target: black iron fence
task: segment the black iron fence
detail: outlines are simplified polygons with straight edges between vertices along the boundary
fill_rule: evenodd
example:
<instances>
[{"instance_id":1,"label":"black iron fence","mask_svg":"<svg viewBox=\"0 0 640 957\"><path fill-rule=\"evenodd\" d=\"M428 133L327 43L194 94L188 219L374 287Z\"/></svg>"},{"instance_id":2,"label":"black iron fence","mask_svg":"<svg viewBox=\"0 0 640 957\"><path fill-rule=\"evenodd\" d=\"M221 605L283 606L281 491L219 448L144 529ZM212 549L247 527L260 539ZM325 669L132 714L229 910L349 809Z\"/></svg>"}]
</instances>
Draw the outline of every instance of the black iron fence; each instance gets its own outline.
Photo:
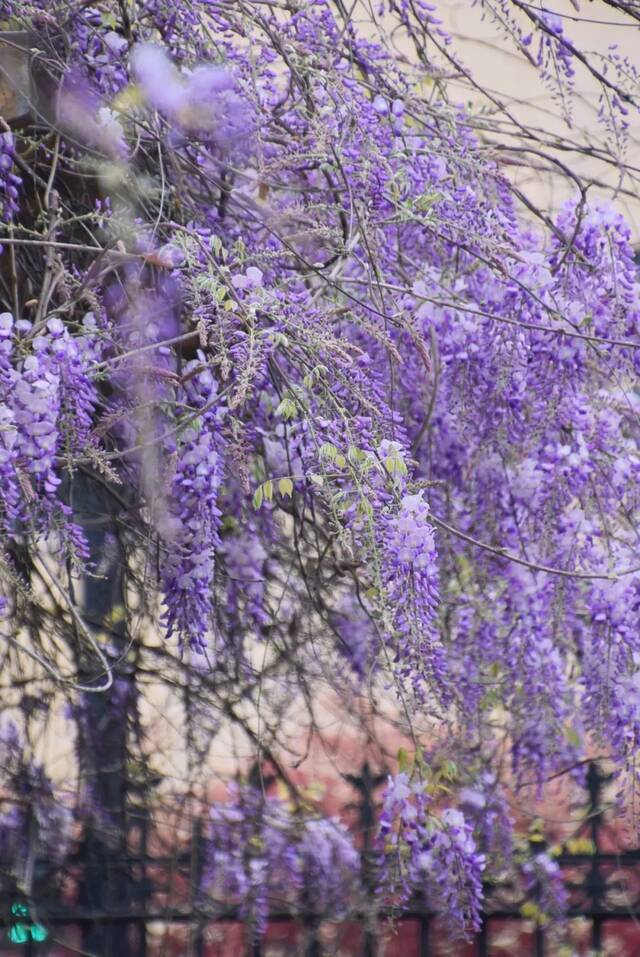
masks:
<instances>
[{"instance_id":1,"label":"black iron fence","mask_svg":"<svg viewBox=\"0 0 640 957\"><path fill-rule=\"evenodd\" d=\"M49 953L61 927L79 927L82 940L101 941L99 951L81 949L98 957L147 957L150 924L180 925L189 929L188 957L208 957L206 930L212 924L238 924L239 916L233 908L223 913L198 904L203 845L200 822L196 821L189 851L165 857L148 853L149 823L143 811L136 820L140 851L120 859L116 874L90 873L85 861L77 860L76 880L86 887L105 880L121 881L130 889L125 909L101 909L86 892L81 895L82 903L63 904L45 893L43 900L35 893L33 903L5 889L5 907L0 919L4 926L4 941L0 953L21 952L27 957L42 957ZM640 849L620 851L606 848L606 830L613 824L603 806L603 786L607 779L595 762L588 767L583 822L555 859L562 870L569 897L568 916L589 921L591 951L598 953L603 949L603 933L608 921L638 924L637 946L627 956L640 955ZM531 911L527 907L535 895L524 896L521 889L506 883L485 885L486 905L481 929L473 944L477 957L490 957L491 926L513 921L514 926L531 926ZM376 820L376 792L382 780L365 765L360 774L349 779L355 791L365 860ZM433 957L436 951L437 918L418 900L393 917L396 922L411 921L418 927L415 951L405 957ZM325 950L313 918L306 919L286 913L272 913L271 924L304 925L304 957L324 957ZM381 957L383 950L381 931L362 914L352 919L362 925L360 957ZM545 927L534 923L532 944L534 957L554 957ZM253 957L267 957L268 946L257 942L253 945ZM377 914L379 922L387 915Z\"/></svg>"}]
</instances>

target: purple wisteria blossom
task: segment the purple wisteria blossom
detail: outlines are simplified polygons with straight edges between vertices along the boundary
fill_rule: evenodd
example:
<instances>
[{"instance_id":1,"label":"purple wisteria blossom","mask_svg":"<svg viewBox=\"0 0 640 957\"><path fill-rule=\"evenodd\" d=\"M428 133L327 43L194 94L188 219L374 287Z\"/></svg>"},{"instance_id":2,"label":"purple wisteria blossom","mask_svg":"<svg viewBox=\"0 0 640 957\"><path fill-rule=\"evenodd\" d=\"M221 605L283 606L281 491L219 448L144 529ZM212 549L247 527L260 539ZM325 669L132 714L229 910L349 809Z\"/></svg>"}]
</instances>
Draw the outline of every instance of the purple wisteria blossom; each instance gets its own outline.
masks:
<instances>
[{"instance_id":1,"label":"purple wisteria blossom","mask_svg":"<svg viewBox=\"0 0 640 957\"><path fill-rule=\"evenodd\" d=\"M634 235L618 205L637 190L637 169L625 157L628 115L638 108L637 68L613 48L581 52L569 18L520 0L478 0L477 4L547 85L568 121L582 72L596 86L603 136L582 147L572 131L530 132L471 77L435 3L389 2L363 23L334 0L299 3L139 3L0 0L3 21L28 34L34 89L29 123L0 133L0 599L7 709L23 706L29 732L41 721L20 689L33 680L43 713L67 696L77 731L78 807L93 851L128 847L128 812L155 775L156 728L145 699L149 685L160 682L177 720L188 801L206 794L213 739L228 735L238 752L227 777L243 780L245 762L272 759L291 802L240 785L209 811L203 893L214 908L238 908L254 939L264 934L271 908L289 909L315 929L323 921L376 912L418 898L442 916L453 933L471 934L479 927L483 880L515 875L542 914L555 921L565 905L552 853L521 854L522 793L543 799L550 779L579 779L594 752L614 768L621 806L636 791L640 720L639 552L640 494L640 286ZM387 733L412 744L416 764L389 778L370 856L340 821L319 811L290 781L320 752L347 776L340 752L352 733L361 751L391 762ZM54 855L52 789L46 774L10 730L1 743L9 790L34 803L42 847ZM0 854L14 877L25 840L23 810L0 811ZM539 209L527 192L530 173L549 168L561 181L559 209ZM606 176L576 173L581 156L621 175L607 197ZM97 780L116 795L107 813ZM626 23L629 4L611 2ZM375 818L375 793L364 809Z\"/></svg>"},{"instance_id":2,"label":"purple wisteria blossom","mask_svg":"<svg viewBox=\"0 0 640 957\"><path fill-rule=\"evenodd\" d=\"M485 857L477 848L470 825L461 811L452 807L436 813L423 781L412 779L404 771L394 778L390 778L384 794L380 822L379 847L384 886L390 886L403 902L416 893L434 910L442 913L455 931L464 935L479 928L482 899L482 874L485 867Z\"/></svg>"},{"instance_id":3,"label":"purple wisteria blossom","mask_svg":"<svg viewBox=\"0 0 640 957\"><path fill-rule=\"evenodd\" d=\"M237 904L257 936L264 932L270 906L287 905L306 914L312 913L323 919L340 919L358 900L361 861L351 837L342 823L336 819L296 819L284 801L265 796L250 787L235 790L231 801L212 808L206 846L207 858L202 884L202 892L222 904Z\"/></svg>"},{"instance_id":4,"label":"purple wisteria blossom","mask_svg":"<svg viewBox=\"0 0 640 957\"><path fill-rule=\"evenodd\" d=\"M211 620L213 608L213 589L216 547L219 543L219 519L218 495L224 467L223 444L220 432L221 411L216 402L217 384L211 372L205 369L196 373L187 385L185 399L194 402L195 410L176 443L174 472L169 485L168 512L161 518L161 534L167 555L162 568L163 587L166 610L164 621L168 636L176 632L181 642L201 652L206 646L206 629Z\"/></svg>"},{"instance_id":5,"label":"purple wisteria blossom","mask_svg":"<svg viewBox=\"0 0 640 957\"><path fill-rule=\"evenodd\" d=\"M251 114L247 102L235 92L235 85L232 73L222 65L201 64L185 74L180 73L161 46L150 44L140 44L134 47L131 58L132 71L140 85L148 104L185 132L196 132L203 136L210 136L218 146L227 149L246 139L251 132L252 124Z\"/></svg>"},{"instance_id":6,"label":"purple wisteria blossom","mask_svg":"<svg viewBox=\"0 0 640 957\"><path fill-rule=\"evenodd\" d=\"M22 182L21 178L14 171L15 167L14 163L15 143L13 134L7 131L0 133L0 220L5 223L10 223L19 210L19 193Z\"/></svg>"}]
</instances>

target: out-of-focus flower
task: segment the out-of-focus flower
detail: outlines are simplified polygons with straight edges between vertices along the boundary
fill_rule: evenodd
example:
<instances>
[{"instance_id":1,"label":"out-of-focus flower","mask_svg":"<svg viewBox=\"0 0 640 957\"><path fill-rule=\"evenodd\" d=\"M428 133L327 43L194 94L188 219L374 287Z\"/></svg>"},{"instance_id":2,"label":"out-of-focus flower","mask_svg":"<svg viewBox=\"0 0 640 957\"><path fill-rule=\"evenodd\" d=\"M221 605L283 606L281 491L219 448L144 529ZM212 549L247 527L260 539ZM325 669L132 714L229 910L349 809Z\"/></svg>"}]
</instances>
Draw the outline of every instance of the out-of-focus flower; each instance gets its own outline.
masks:
<instances>
[{"instance_id":1,"label":"out-of-focus flower","mask_svg":"<svg viewBox=\"0 0 640 957\"><path fill-rule=\"evenodd\" d=\"M61 87L58 105L58 121L62 129L80 145L96 150L113 160L122 161L127 158L128 152L123 128L117 116L100 98L91 88L87 80L75 71L70 71L65 77Z\"/></svg>"},{"instance_id":2,"label":"out-of-focus flower","mask_svg":"<svg viewBox=\"0 0 640 957\"><path fill-rule=\"evenodd\" d=\"M180 73L161 46L145 43L136 45L132 52L131 59L132 72L139 85L148 104L185 132L191 131L210 138L221 148L230 148L250 134L252 126L251 113L245 100L234 91L234 78L230 71L221 65L199 65L189 73Z\"/></svg>"}]
</instances>

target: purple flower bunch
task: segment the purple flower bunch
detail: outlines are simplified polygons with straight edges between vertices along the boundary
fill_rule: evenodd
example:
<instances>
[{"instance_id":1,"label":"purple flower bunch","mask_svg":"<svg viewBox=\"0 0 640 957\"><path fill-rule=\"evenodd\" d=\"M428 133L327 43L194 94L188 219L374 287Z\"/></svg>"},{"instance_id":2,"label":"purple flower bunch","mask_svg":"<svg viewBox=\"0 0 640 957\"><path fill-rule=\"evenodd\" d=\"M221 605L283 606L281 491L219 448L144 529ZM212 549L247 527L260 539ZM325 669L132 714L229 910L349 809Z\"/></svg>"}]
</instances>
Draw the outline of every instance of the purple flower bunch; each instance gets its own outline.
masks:
<instances>
[{"instance_id":1,"label":"purple flower bunch","mask_svg":"<svg viewBox=\"0 0 640 957\"><path fill-rule=\"evenodd\" d=\"M142 90L148 104L184 133L195 133L215 143L218 147L227 150L246 141L252 130L253 121L247 101L236 93L233 73L223 65L200 65L183 75L172 63L163 47L147 43L135 45L131 55L132 71Z\"/></svg>"},{"instance_id":2,"label":"purple flower bunch","mask_svg":"<svg viewBox=\"0 0 640 957\"><path fill-rule=\"evenodd\" d=\"M202 893L221 904L236 904L258 937L264 933L270 907L289 907L327 919L338 919L345 916L358 899L360 872L360 857L347 830L338 819L300 819L283 800L263 796L256 788L236 788L230 802L211 807L206 849L206 864L202 884Z\"/></svg>"},{"instance_id":3,"label":"purple flower bunch","mask_svg":"<svg viewBox=\"0 0 640 957\"><path fill-rule=\"evenodd\" d=\"M267 537L264 533L263 522L259 526L255 519L248 518L241 528L226 535L221 544L220 555L224 562L224 570L228 582L226 590L226 608L229 619L237 622L238 633L246 632L247 638L250 631L259 636L270 620L265 591L267 579L266 564L268 556L265 546Z\"/></svg>"},{"instance_id":4,"label":"purple flower bunch","mask_svg":"<svg viewBox=\"0 0 640 957\"><path fill-rule=\"evenodd\" d=\"M382 572L388 606L392 611L392 645L400 662L400 674L411 678L419 691L421 678L435 679L442 687L446 681L446 666L442 647L438 638L435 624L439 595L439 571L434 529L429 520L429 506L424 500L422 492L405 494L386 520Z\"/></svg>"},{"instance_id":5,"label":"purple flower bunch","mask_svg":"<svg viewBox=\"0 0 640 957\"><path fill-rule=\"evenodd\" d=\"M0 221L6 224L11 222L19 210L18 198L22 180L14 171L15 163L15 142L13 133L6 131L0 134Z\"/></svg>"},{"instance_id":6,"label":"purple flower bunch","mask_svg":"<svg viewBox=\"0 0 640 957\"><path fill-rule=\"evenodd\" d=\"M28 751L15 724L8 721L0 731L0 768L3 784L3 795L0 805L0 849L2 853L2 869L4 874L11 874L18 883L24 882L29 860L36 854L56 865L64 858L71 835L72 815L55 793L43 766L28 755Z\"/></svg>"},{"instance_id":7,"label":"purple flower bunch","mask_svg":"<svg viewBox=\"0 0 640 957\"><path fill-rule=\"evenodd\" d=\"M565 37L563 19L555 13L543 12L539 16L542 29L537 57L537 62L545 74L550 75L561 73L567 81L571 81L575 74L574 58L571 44Z\"/></svg>"},{"instance_id":8,"label":"purple flower bunch","mask_svg":"<svg viewBox=\"0 0 640 957\"><path fill-rule=\"evenodd\" d=\"M562 921L565 917L569 900L569 896L559 864L546 850L542 850L528 857L521 867L521 873L526 891L531 895L537 909L535 916L537 921L543 924Z\"/></svg>"},{"instance_id":9,"label":"purple flower bunch","mask_svg":"<svg viewBox=\"0 0 640 957\"><path fill-rule=\"evenodd\" d=\"M202 366L202 360L194 360L193 365L186 372L194 371L184 389L183 400L187 408L186 423L179 432L175 446L173 473L169 481L167 513L160 518L160 532L165 554L161 572L165 606L164 623L168 635L177 634L180 643L201 652L207 647L206 635L211 631L214 605L214 574L216 549L219 545L220 512L218 498L224 471L224 445L221 429L222 408L217 399L217 382L209 369Z\"/></svg>"},{"instance_id":10,"label":"purple flower bunch","mask_svg":"<svg viewBox=\"0 0 640 957\"><path fill-rule=\"evenodd\" d=\"M510 863L513 847L514 820L503 787L493 771L483 771L476 779L461 789L459 793L460 806L466 818L472 825L479 848L486 854L487 866L496 864L500 866Z\"/></svg>"},{"instance_id":11,"label":"purple flower bunch","mask_svg":"<svg viewBox=\"0 0 640 957\"><path fill-rule=\"evenodd\" d=\"M347 915L360 893L361 864L360 855L344 825L336 818L318 818L305 821L297 847L299 872L302 888L298 905L307 911L322 917L339 920Z\"/></svg>"},{"instance_id":12,"label":"purple flower bunch","mask_svg":"<svg viewBox=\"0 0 640 957\"><path fill-rule=\"evenodd\" d=\"M70 520L70 509L57 495L61 480L58 473L62 461L71 461L84 454L90 442L94 410L98 401L96 386L89 373L90 334L85 340L74 338L60 319L53 317L35 334L30 322L22 320L16 323L8 312L0 316L0 394L2 398L2 430L0 434L0 464L5 480L1 494L3 518L8 535L16 534L16 521L29 523L36 533L52 531L55 526L74 555L81 559L86 557L86 546L79 530Z\"/></svg>"},{"instance_id":13,"label":"purple flower bunch","mask_svg":"<svg viewBox=\"0 0 640 957\"><path fill-rule=\"evenodd\" d=\"M417 778L411 779L407 772L402 772L390 778L384 794L379 827L378 847L380 853L381 883L386 892L391 889L401 902L417 895L433 910L443 915L455 933L466 935L479 928L482 899L482 876L485 866L485 856L477 849L472 826L460 810L449 808L437 813L423 781Z\"/></svg>"}]
</instances>

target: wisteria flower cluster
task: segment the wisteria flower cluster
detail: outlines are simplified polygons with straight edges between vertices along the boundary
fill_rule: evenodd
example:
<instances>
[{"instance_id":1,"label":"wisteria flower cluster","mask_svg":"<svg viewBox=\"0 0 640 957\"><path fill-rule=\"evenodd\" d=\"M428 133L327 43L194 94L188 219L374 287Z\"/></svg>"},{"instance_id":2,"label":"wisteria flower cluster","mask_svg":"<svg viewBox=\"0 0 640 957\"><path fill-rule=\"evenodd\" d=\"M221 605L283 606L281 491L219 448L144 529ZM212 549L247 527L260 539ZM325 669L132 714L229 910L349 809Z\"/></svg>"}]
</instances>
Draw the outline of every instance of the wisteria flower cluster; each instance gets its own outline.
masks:
<instances>
[{"instance_id":1,"label":"wisteria flower cluster","mask_svg":"<svg viewBox=\"0 0 640 957\"><path fill-rule=\"evenodd\" d=\"M297 819L285 802L275 798L266 798L260 791L246 787L237 790L231 801L212 808L206 846L207 859L201 888L207 896L222 903L236 904L257 935L264 933L270 908L288 906L307 915L314 914L319 919L341 919L357 904L361 870L360 857L351 837L339 819Z\"/></svg>"},{"instance_id":2,"label":"wisteria flower cluster","mask_svg":"<svg viewBox=\"0 0 640 957\"><path fill-rule=\"evenodd\" d=\"M220 432L220 411L217 407L215 379L207 368L199 371L197 360L186 388L186 401L190 399L195 409L191 422L179 436L175 471L170 483L168 515L162 517L162 538L168 554L163 564L163 584L167 609L165 621L168 636L176 632L181 639L199 651L206 647L206 636L199 633L212 602L215 552L219 542L219 518L218 496L222 475L223 450Z\"/></svg>"},{"instance_id":3,"label":"wisteria flower cluster","mask_svg":"<svg viewBox=\"0 0 640 957\"><path fill-rule=\"evenodd\" d=\"M567 911L569 896L563 880L559 865L545 849L527 858L521 869L526 889L531 895L533 907L531 908L537 921L543 924L564 919Z\"/></svg>"},{"instance_id":4,"label":"wisteria flower cluster","mask_svg":"<svg viewBox=\"0 0 640 957\"><path fill-rule=\"evenodd\" d=\"M397 889L401 902L417 894L431 910L442 913L455 929L464 933L479 929L482 898L482 876L486 859L476 846L471 825L459 809L448 808L436 815L424 783L417 778L411 780L406 771L389 780L383 799L380 821L380 845L386 885Z\"/></svg>"},{"instance_id":5,"label":"wisteria flower cluster","mask_svg":"<svg viewBox=\"0 0 640 957\"><path fill-rule=\"evenodd\" d=\"M384 797L378 850L380 899L392 902L420 894L462 933L478 928L484 868L512 856L514 824L504 795L510 785L535 784L540 795L548 778L581 768L596 746L615 764L623 789L634 786L640 732L638 604L640 285L630 228L616 208L581 183L557 212L537 210L504 174L531 150L490 141L490 118L447 94L447 77L468 78L434 6L421 0L383 3L381 24L362 29L332 0L281 6L276 3L57 2L1 0L2 17L44 49L52 108L33 117L23 141L0 133L0 576L12 656L22 627L41 642L29 661L41 680L65 690L98 674L106 715L124 715L123 694L168 667L188 724L205 712L243 732L252 750L309 754L312 742L327 744L315 701L322 692L372 745L379 722L393 711L393 731L458 759L460 796L443 811L417 774L392 777ZM245 788L212 812L207 885L214 898L234 902L259 935L274 901L338 918L360 876L360 858L339 822L299 818L285 805ZM607 75L573 45L569 27L552 14L518 0L482 0L522 52L570 98L574 70L587 69L611 101L610 120L622 136L624 111L637 106L630 70L611 55ZM553 877L553 863L541 856L530 870L531 888ZM104 532L114 551L89 562L89 542ZM291 723L306 741L299 753L286 737ZM82 767L99 761L81 735ZM79 502L88 486L97 504L93 516Z\"/></svg>"},{"instance_id":6,"label":"wisteria flower cluster","mask_svg":"<svg viewBox=\"0 0 640 957\"><path fill-rule=\"evenodd\" d=\"M7 721L0 733L0 763L5 791L0 808L0 846L3 864L3 875L10 874L16 886L23 887L32 879L34 861L38 857L47 858L53 865L64 860L72 834L72 815L55 794L53 786L42 765L31 756L15 724Z\"/></svg>"},{"instance_id":7,"label":"wisteria flower cluster","mask_svg":"<svg viewBox=\"0 0 640 957\"><path fill-rule=\"evenodd\" d=\"M5 223L10 223L19 209L19 192L22 180L14 171L14 163L15 143L13 134L8 131L0 133L0 219Z\"/></svg>"},{"instance_id":8,"label":"wisteria flower cluster","mask_svg":"<svg viewBox=\"0 0 640 957\"><path fill-rule=\"evenodd\" d=\"M37 535L47 534L57 527L67 544L78 552L78 558L87 558L81 534L71 519L70 506L56 495L61 483L58 466L85 453L90 440L92 414L97 402L96 388L88 373L87 358L91 334L90 328L86 341L71 336L63 323L54 316L35 335L33 325L27 320L16 321L9 312L0 316L0 337L2 344L0 391L2 396L2 486L0 512L6 535L10 538L20 536L26 522ZM29 342L29 352L22 347Z\"/></svg>"}]
</instances>

